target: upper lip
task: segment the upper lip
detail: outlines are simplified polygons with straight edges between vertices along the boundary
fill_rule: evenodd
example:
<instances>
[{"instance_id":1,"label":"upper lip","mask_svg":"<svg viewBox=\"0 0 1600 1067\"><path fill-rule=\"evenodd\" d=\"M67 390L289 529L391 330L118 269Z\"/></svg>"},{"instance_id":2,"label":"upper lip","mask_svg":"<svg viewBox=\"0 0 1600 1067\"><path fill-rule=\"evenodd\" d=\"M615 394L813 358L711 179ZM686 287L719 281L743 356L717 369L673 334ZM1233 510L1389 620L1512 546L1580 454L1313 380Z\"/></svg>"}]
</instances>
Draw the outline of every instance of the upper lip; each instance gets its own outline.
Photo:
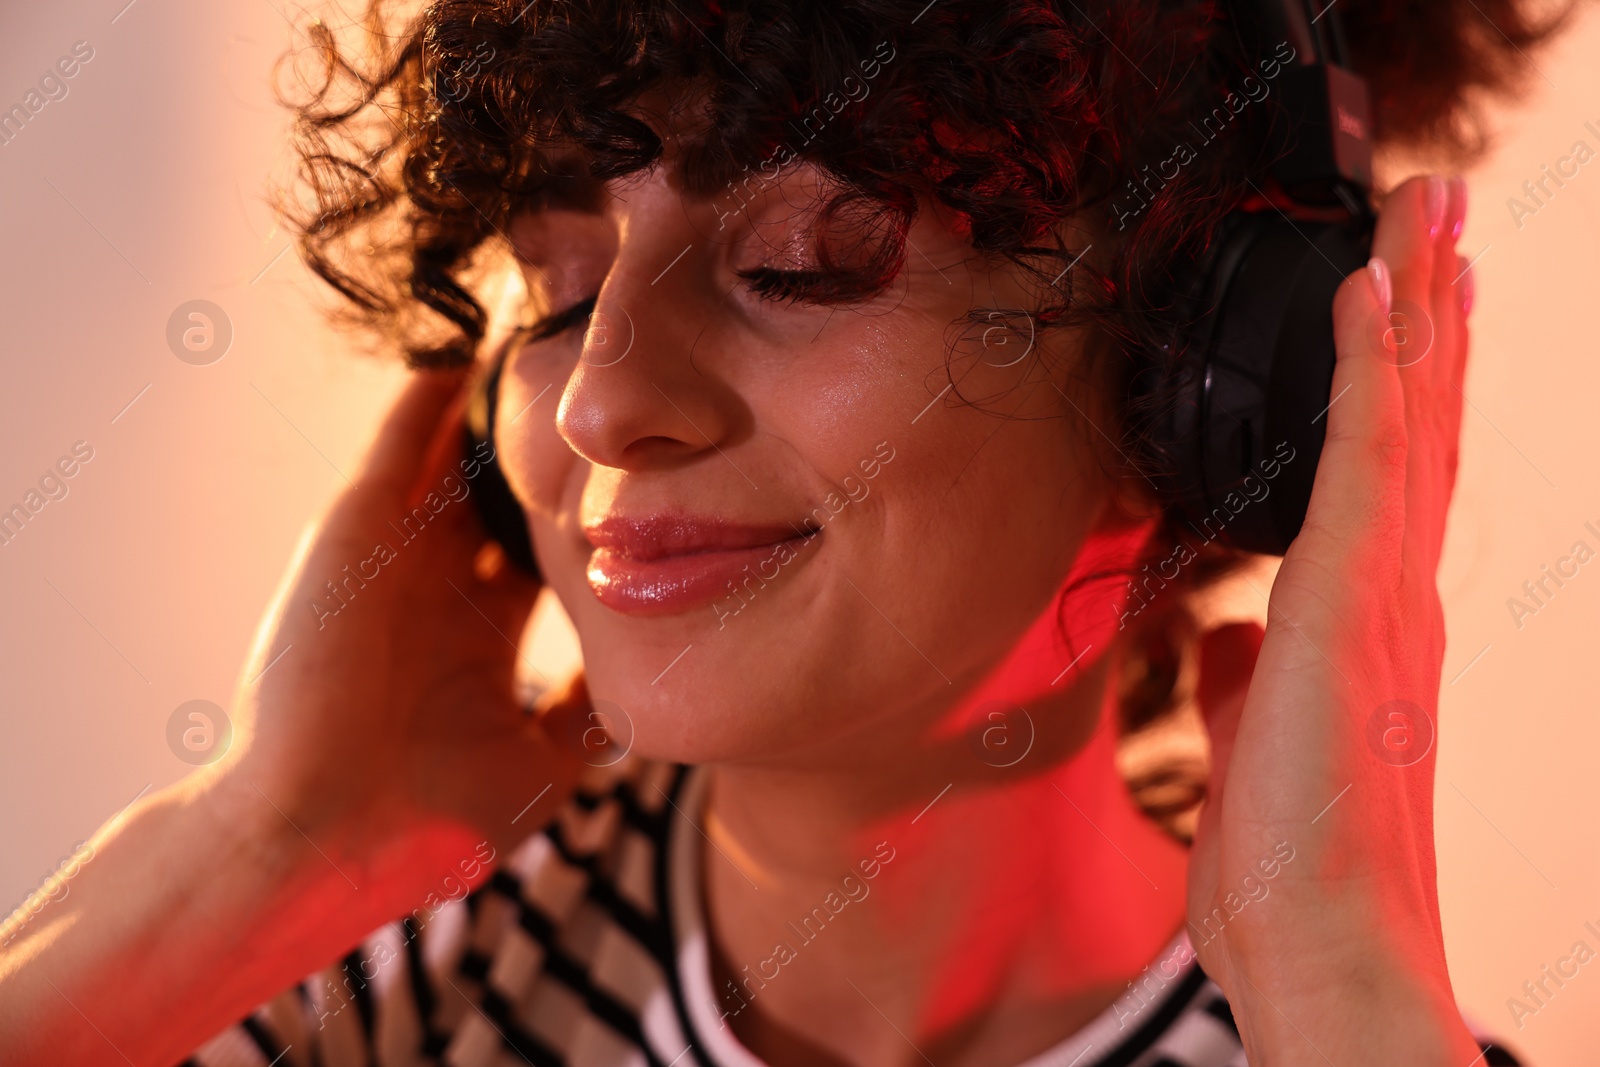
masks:
<instances>
[{"instance_id":1,"label":"upper lip","mask_svg":"<svg viewBox=\"0 0 1600 1067\"><path fill-rule=\"evenodd\" d=\"M588 541L597 549L606 549L618 556L646 562L669 557L756 547L792 539L812 532L805 523L737 523L719 517L663 514L643 517L613 516L584 524L583 531Z\"/></svg>"}]
</instances>

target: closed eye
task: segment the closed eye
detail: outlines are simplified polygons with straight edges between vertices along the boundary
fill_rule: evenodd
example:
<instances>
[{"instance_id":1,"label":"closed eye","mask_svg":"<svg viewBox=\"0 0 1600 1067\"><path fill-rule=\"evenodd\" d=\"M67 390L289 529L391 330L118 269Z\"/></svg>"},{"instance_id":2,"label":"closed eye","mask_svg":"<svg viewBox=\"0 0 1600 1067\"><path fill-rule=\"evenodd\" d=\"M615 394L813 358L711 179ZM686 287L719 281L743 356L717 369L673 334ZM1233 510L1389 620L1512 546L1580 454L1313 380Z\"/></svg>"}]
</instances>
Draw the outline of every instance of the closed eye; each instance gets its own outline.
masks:
<instances>
[{"instance_id":1,"label":"closed eye","mask_svg":"<svg viewBox=\"0 0 1600 1067\"><path fill-rule=\"evenodd\" d=\"M787 303L793 303L802 301L815 302L824 288L825 276L820 270L783 270L767 267L759 267L752 269L737 271L736 275L746 281L750 289L761 299Z\"/></svg>"},{"instance_id":2,"label":"closed eye","mask_svg":"<svg viewBox=\"0 0 1600 1067\"><path fill-rule=\"evenodd\" d=\"M523 328L528 335L528 342L540 341L555 337L580 324L586 323L594 311L597 297L589 297L566 309L546 316Z\"/></svg>"}]
</instances>

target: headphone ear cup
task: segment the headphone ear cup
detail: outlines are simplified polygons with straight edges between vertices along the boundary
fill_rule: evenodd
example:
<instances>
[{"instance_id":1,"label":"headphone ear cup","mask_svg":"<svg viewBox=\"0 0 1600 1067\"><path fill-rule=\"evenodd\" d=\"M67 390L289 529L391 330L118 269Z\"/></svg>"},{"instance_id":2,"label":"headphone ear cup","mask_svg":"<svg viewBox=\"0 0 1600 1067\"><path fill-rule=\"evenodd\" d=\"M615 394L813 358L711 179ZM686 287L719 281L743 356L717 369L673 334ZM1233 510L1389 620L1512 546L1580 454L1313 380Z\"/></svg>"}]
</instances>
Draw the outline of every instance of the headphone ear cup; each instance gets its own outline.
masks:
<instances>
[{"instance_id":1,"label":"headphone ear cup","mask_svg":"<svg viewBox=\"0 0 1600 1067\"><path fill-rule=\"evenodd\" d=\"M1370 259L1370 231L1360 226L1253 213L1232 221L1207 280L1207 308L1184 356L1178 377L1181 393L1163 423L1163 450L1178 468L1169 487L1174 515L1207 542L1216 540L1249 552L1282 555L1302 527L1324 439L1335 360L1332 305L1338 285Z\"/></svg>"},{"instance_id":2,"label":"headphone ear cup","mask_svg":"<svg viewBox=\"0 0 1600 1067\"><path fill-rule=\"evenodd\" d=\"M463 424L464 446L467 456L478 463L479 471L473 496L477 503L478 512L488 533L502 548L508 560L525 573L537 579L541 579L524 513L511 488L499 463L494 437L499 385L506 358L512 349L513 337L474 384L469 396Z\"/></svg>"}]
</instances>

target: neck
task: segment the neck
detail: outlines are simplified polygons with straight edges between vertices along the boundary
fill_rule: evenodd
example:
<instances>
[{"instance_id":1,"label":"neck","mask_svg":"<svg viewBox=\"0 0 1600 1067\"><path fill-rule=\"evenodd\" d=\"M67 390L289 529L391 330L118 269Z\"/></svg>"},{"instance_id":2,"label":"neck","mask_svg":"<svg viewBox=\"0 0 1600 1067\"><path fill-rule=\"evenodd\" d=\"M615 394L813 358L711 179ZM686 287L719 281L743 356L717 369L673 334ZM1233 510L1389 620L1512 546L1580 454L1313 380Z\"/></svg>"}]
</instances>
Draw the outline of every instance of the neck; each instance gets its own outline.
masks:
<instances>
[{"instance_id":1,"label":"neck","mask_svg":"<svg viewBox=\"0 0 1600 1067\"><path fill-rule=\"evenodd\" d=\"M1116 770L1112 657L1104 656L1080 670L1074 686L1027 703L1032 748L1015 764L999 769L964 737L896 745L892 754L820 767L715 765L703 823L712 844L702 857L719 1010L742 1042L772 1067L796 1064L913 1064L929 1058L945 1067L1000 1067L1021 1062L1069 1036L1111 1003L1179 930L1183 915L1185 852L1137 810Z\"/></svg>"}]
</instances>

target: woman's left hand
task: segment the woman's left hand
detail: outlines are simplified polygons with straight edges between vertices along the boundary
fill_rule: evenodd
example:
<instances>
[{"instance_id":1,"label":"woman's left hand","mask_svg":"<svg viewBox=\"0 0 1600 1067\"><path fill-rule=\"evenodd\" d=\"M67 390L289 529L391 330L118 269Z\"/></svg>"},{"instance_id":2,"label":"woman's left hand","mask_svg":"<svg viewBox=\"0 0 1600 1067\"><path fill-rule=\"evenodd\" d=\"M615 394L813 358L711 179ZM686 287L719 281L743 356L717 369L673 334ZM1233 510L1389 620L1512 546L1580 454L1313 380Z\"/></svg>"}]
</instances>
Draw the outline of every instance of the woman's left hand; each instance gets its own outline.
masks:
<instances>
[{"instance_id":1,"label":"woman's left hand","mask_svg":"<svg viewBox=\"0 0 1600 1067\"><path fill-rule=\"evenodd\" d=\"M1201 694L1214 744L1211 789L1191 857L1187 929L1203 966L1230 997L1251 1064L1469 1064L1480 1052L1455 1006L1445 963L1437 898L1432 814L1436 711L1446 636L1435 576L1457 465L1472 278L1454 248L1465 211L1465 184L1433 177L1408 180L1386 198L1375 237L1374 264L1346 279L1333 302L1337 357L1324 447L1305 524L1287 553L1270 594L1267 627L1231 626L1210 636L1203 650Z\"/></svg>"}]
</instances>

